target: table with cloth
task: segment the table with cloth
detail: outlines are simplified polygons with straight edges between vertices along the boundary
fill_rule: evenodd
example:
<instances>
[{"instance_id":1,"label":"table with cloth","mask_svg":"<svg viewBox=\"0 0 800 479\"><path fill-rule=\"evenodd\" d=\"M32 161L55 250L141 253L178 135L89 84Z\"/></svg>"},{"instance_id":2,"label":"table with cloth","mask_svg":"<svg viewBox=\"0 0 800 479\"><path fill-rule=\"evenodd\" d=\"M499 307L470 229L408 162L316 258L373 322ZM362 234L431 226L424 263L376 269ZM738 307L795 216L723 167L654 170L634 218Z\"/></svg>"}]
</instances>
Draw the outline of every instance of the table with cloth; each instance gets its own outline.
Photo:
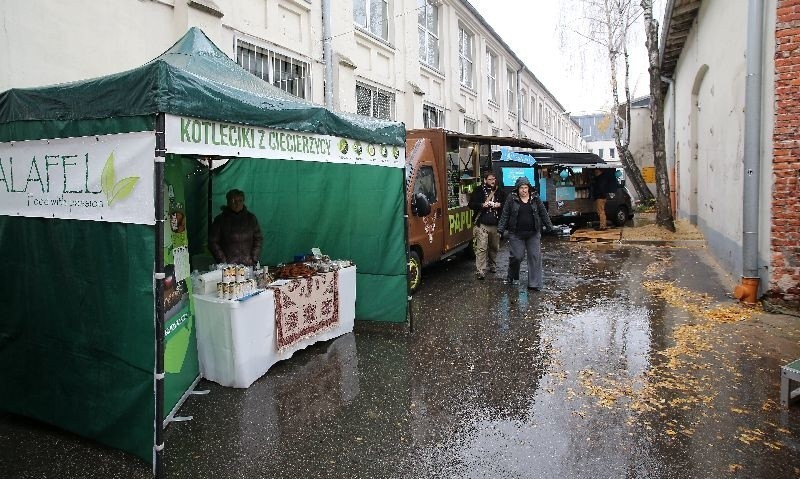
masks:
<instances>
[{"instance_id":1,"label":"table with cloth","mask_svg":"<svg viewBox=\"0 0 800 479\"><path fill-rule=\"evenodd\" d=\"M292 356L295 352L319 341L325 341L351 332L354 325L356 290L356 267L352 266L326 273L319 273L311 277L279 281L259 293L240 301L223 300L211 295L194 294L197 328L198 352L201 376L225 386L247 388L277 362Z\"/></svg>"}]
</instances>

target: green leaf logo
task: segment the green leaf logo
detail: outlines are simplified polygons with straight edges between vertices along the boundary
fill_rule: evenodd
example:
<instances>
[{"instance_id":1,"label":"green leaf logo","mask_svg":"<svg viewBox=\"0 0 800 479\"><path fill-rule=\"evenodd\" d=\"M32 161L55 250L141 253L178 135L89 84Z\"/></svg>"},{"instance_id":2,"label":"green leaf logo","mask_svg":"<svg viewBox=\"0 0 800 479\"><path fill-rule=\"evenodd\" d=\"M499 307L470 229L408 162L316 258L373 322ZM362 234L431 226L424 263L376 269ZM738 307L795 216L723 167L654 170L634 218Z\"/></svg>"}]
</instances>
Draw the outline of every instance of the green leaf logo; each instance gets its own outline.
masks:
<instances>
[{"instance_id":1,"label":"green leaf logo","mask_svg":"<svg viewBox=\"0 0 800 479\"><path fill-rule=\"evenodd\" d=\"M128 177L116 182L115 178L114 159L113 151L109 156L105 164L101 174L101 189L105 194L110 208L114 203L122 200L130 196L140 177Z\"/></svg>"}]
</instances>

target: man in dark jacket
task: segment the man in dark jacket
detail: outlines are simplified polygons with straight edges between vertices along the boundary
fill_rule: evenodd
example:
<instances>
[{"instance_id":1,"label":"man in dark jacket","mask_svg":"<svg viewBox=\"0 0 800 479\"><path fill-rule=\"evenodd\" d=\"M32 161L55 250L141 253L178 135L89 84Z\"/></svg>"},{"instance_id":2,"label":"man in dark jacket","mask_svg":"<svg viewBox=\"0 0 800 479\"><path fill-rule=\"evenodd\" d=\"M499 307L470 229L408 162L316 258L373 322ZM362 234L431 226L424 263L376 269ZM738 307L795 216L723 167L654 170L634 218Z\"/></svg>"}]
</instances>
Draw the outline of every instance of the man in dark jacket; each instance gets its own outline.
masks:
<instances>
[{"instance_id":1,"label":"man in dark jacket","mask_svg":"<svg viewBox=\"0 0 800 479\"><path fill-rule=\"evenodd\" d=\"M594 170L594 181L592 187L592 191L596 210L599 220L599 225L598 229L602 231L607 229L607 225L606 204L609 194L616 194L618 187L614 169L602 169L598 168Z\"/></svg>"},{"instance_id":2,"label":"man in dark jacket","mask_svg":"<svg viewBox=\"0 0 800 479\"><path fill-rule=\"evenodd\" d=\"M244 205L244 192L237 189L232 189L226 195L227 204L222 211L214 220L210 230L209 241L209 249L218 263L253 265L260 260L263 238L256 216L248 211Z\"/></svg>"},{"instance_id":3,"label":"man in dark jacket","mask_svg":"<svg viewBox=\"0 0 800 479\"><path fill-rule=\"evenodd\" d=\"M470 197L469 206L473 210L474 228L474 246L476 258L476 273L478 279L484 279L487 271L496 273L496 258L500 243L500 236L497 232L497 227L499 216L505 197L505 193L497 187L495 175L490 171L486 171L483 176L484 180L482 186L475 189Z\"/></svg>"}]
</instances>

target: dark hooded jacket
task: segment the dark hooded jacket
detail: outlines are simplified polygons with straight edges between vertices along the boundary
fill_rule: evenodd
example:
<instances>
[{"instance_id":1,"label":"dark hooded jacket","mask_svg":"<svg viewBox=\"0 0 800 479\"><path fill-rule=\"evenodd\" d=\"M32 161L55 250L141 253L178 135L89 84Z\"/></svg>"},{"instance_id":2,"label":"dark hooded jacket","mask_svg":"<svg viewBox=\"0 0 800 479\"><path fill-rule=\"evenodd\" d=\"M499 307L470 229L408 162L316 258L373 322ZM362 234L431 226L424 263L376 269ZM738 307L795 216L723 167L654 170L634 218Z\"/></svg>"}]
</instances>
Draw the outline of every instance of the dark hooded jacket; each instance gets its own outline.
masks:
<instances>
[{"instance_id":1,"label":"dark hooded jacket","mask_svg":"<svg viewBox=\"0 0 800 479\"><path fill-rule=\"evenodd\" d=\"M498 208L483 208L483 204L489 195L491 190L485 185L475 189L470 198L469 206L474 212L474 220L475 224L484 224L494 226L498 224L500 209L504 203L506 195L502 188L497 187L494 192L494 201L502 205Z\"/></svg>"},{"instance_id":2,"label":"dark hooded jacket","mask_svg":"<svg viewBox=\"0 0 800 479\"><path fill-rule=\"evenodd\" d=\"M531 185L526 177L519 177L516 182L514 191L505 202L500 218L498 226L498 233L503 234L503 232L508 231L516 233L517 229L517 220L519 213L521 202L517 192L521 184ZM530 202L533 212L533 223L537 232L541 233L543 226L550 230L554 228L545 207L538 195L538 191L531 188L530 198Z\"/></svg>"},{"instance_id":3,"label":"dark hooded jacket","mask_svg":"<svg viewBox=\"0 0 800 479\"><path fill-rule=\"evenodd\" d=\"M221 263L244 264L254 264L260 260L263 238L256 216L244 208L237 214L225 205L222 212L214 219L209 236L209 248L216 261Z\"/></svg>"}]
</instances>

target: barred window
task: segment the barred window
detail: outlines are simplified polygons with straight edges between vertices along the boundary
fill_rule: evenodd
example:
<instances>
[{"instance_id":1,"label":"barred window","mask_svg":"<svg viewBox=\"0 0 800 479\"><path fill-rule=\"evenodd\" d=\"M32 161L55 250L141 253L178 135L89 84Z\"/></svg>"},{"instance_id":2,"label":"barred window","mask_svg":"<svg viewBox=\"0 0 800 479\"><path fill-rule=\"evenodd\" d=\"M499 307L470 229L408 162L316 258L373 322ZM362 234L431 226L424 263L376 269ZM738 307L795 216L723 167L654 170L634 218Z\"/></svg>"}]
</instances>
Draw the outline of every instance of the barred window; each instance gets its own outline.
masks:
<instances>
[{"instance_id":1,"label":"barred window","mask_svg":"<svg viewBox=\"0 0 800 479\"><path fill-rule=\"evenodd\" d=\"M432 105L423 105L423 128L431 128L444 127L444 112L443 110Z\"/></svg>"},{"instance_id":2,"label":"barred window","mask_svg":"<svg viewBox=\"0 0 800 479\"><path fill-rule=\"evenodd\" d=\"M420 61L436 69L439 69L439 45L438 22L438 8L436 5L436 0L418 0L418 19L419 51Z\"/></svg>"},{"instance_id":3,"label":"barred window","mask_svg":"<svg viewBox=\"0 0 800 479\"><path fill-rule=\"evenodd\" d=\"M395 106L395 94L382 89L356 82L356 92L357 113L361 115L374 117L381 119L391 120L394 118Z\"/></svg>"},{"instance_id":4,"label":"barred window","mask_svg":"<svg viewBox=\"0 0 800 479\"><path fill-rule=\"evenodd\" d=\"M289 93L302 98L308 98L310 93L309 63L307 63L273 51L253 45L238 39L237 46L237 63L252 74L273 85Z\"/></svg>"},{"instance_id":5,"label":"barred window","mask_svg":"<svg viewBox=\"0 0 800 479\"><path fill-rule=\"evenodd\" d=\"M468 118L465 118L465 133L470 134L475 134L476 132L476 121Z\"/></svg>"}]
</instances>

